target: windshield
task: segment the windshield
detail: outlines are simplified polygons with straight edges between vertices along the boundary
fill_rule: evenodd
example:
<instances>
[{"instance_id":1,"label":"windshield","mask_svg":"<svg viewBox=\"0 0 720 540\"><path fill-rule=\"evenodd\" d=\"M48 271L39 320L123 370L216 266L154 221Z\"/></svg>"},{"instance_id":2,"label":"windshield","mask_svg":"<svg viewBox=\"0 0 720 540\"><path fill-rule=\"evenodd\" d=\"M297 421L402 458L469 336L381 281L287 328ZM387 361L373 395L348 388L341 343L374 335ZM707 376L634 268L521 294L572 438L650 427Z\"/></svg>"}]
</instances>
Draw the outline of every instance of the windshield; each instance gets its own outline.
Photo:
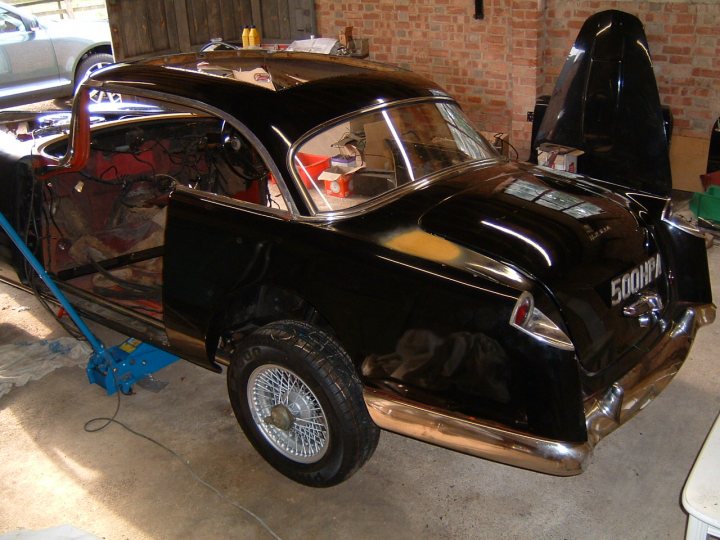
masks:
<instances>
[{"instance_id":1,"label":"windshield","mask_svg":"<svg viewBox=\"0 0 720 540\"><path fill-rule=\"evenodd\" d=\"M300 146L293 157L293 165L317 212L332 212L347 209L366 202L400 186L415 182L441 170L464 163L496 156L494 150L471 125L457 105L445 102L414 104L378 110L351 118L317 133Z\"/></svg>"}]
</instances>

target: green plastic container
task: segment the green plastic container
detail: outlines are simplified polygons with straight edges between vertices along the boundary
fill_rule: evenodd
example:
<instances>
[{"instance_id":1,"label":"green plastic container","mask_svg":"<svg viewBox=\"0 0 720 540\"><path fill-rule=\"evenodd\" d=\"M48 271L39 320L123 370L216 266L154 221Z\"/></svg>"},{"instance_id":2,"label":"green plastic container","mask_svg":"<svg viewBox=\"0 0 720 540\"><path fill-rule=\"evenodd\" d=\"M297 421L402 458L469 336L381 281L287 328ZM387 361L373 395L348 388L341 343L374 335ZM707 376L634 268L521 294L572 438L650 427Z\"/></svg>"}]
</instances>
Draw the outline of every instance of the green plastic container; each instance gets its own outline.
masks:
<instances>
[{"instance_id":1,"label":"green plastic container","mask_svg":"<svg viewBox=\"0 0 720 540\"><path fill-rule=\"evenodd\" d=\"M720 223L720 186L716 185L710 185L705 193L695 193L690 202L690 208L696 217L706 219L715 222Z\"/></svg>"}]
</instances>

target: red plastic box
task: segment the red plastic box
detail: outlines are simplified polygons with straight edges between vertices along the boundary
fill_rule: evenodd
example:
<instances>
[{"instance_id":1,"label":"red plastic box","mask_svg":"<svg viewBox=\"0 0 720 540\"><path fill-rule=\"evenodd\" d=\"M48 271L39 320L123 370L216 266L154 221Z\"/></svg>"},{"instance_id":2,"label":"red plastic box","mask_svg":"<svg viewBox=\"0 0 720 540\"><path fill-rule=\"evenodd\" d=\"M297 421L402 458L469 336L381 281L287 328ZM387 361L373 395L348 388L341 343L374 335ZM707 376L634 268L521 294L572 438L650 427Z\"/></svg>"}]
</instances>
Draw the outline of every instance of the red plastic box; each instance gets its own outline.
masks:
<instances>
[{"instance_id":1,"label":"red plastic box","mask_svg":"<svg viewBox=\"0 0 720 540\"><path fill-rule=\"evenodd\" d=\"M299 152L295 156L296 161L295 165L302 181L306 187L311 187L311 182L316 182L319 175L325 170L330 167L330 156L310 154Z\"/></svg>"}]
</instances>

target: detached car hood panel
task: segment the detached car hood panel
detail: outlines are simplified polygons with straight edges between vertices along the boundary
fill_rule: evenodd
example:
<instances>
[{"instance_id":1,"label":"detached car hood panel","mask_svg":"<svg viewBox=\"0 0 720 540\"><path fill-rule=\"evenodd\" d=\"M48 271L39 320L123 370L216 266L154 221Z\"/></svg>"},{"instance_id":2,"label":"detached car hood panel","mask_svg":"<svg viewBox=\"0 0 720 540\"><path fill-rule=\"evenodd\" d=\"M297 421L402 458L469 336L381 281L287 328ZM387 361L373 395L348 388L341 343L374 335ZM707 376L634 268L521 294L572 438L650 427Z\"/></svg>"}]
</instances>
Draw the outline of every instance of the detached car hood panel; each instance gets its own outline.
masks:
<instances>
[{"instance_id":1,"label":"detached car hood panel","mask_svg":"<svg viewBox=\"0 0 720 540\"><path fill-rule=\"evenodd\" d=\"M500 174L483 171L465 174L446 181L459 189L423 214L419 224L426 231L512 265L544 284L555 298L564 315L581 361L588 371L595 372L609 365L615 358L647 336L651 328L641 328L636 320L623 315L622 308L638 290L650 291L665 300L667 290L664 272L653 263L653 273L639 277L631 294L622 294L622 277L636 269L645 270L657 257L657 249L650 229L643 223L638 212L627 212L633 206L631 202L586 181L565 178L540 168L508 168Z\"/></svg>"}]
</instances>

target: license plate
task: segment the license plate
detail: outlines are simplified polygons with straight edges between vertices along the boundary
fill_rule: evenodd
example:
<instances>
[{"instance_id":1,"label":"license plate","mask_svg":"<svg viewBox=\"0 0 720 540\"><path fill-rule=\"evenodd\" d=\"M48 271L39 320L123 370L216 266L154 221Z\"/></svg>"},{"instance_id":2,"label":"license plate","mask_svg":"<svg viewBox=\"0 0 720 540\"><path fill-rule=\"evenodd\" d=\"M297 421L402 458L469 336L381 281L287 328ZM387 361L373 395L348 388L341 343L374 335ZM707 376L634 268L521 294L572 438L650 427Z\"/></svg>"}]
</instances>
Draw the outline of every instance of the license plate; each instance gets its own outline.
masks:
<instances>
[{"instance_id":1,"label":"license plate","mask_svg":"<svg viewBox=\"0 0 720 540\"><path fill-rule=\"evenodd\" d=\"M611 305L615 306L626 300L639 291L643 289L656 280L662 273L661 255L658 253L619 277L615 278L611 281Z\"/></svg>"}]
</instances>

